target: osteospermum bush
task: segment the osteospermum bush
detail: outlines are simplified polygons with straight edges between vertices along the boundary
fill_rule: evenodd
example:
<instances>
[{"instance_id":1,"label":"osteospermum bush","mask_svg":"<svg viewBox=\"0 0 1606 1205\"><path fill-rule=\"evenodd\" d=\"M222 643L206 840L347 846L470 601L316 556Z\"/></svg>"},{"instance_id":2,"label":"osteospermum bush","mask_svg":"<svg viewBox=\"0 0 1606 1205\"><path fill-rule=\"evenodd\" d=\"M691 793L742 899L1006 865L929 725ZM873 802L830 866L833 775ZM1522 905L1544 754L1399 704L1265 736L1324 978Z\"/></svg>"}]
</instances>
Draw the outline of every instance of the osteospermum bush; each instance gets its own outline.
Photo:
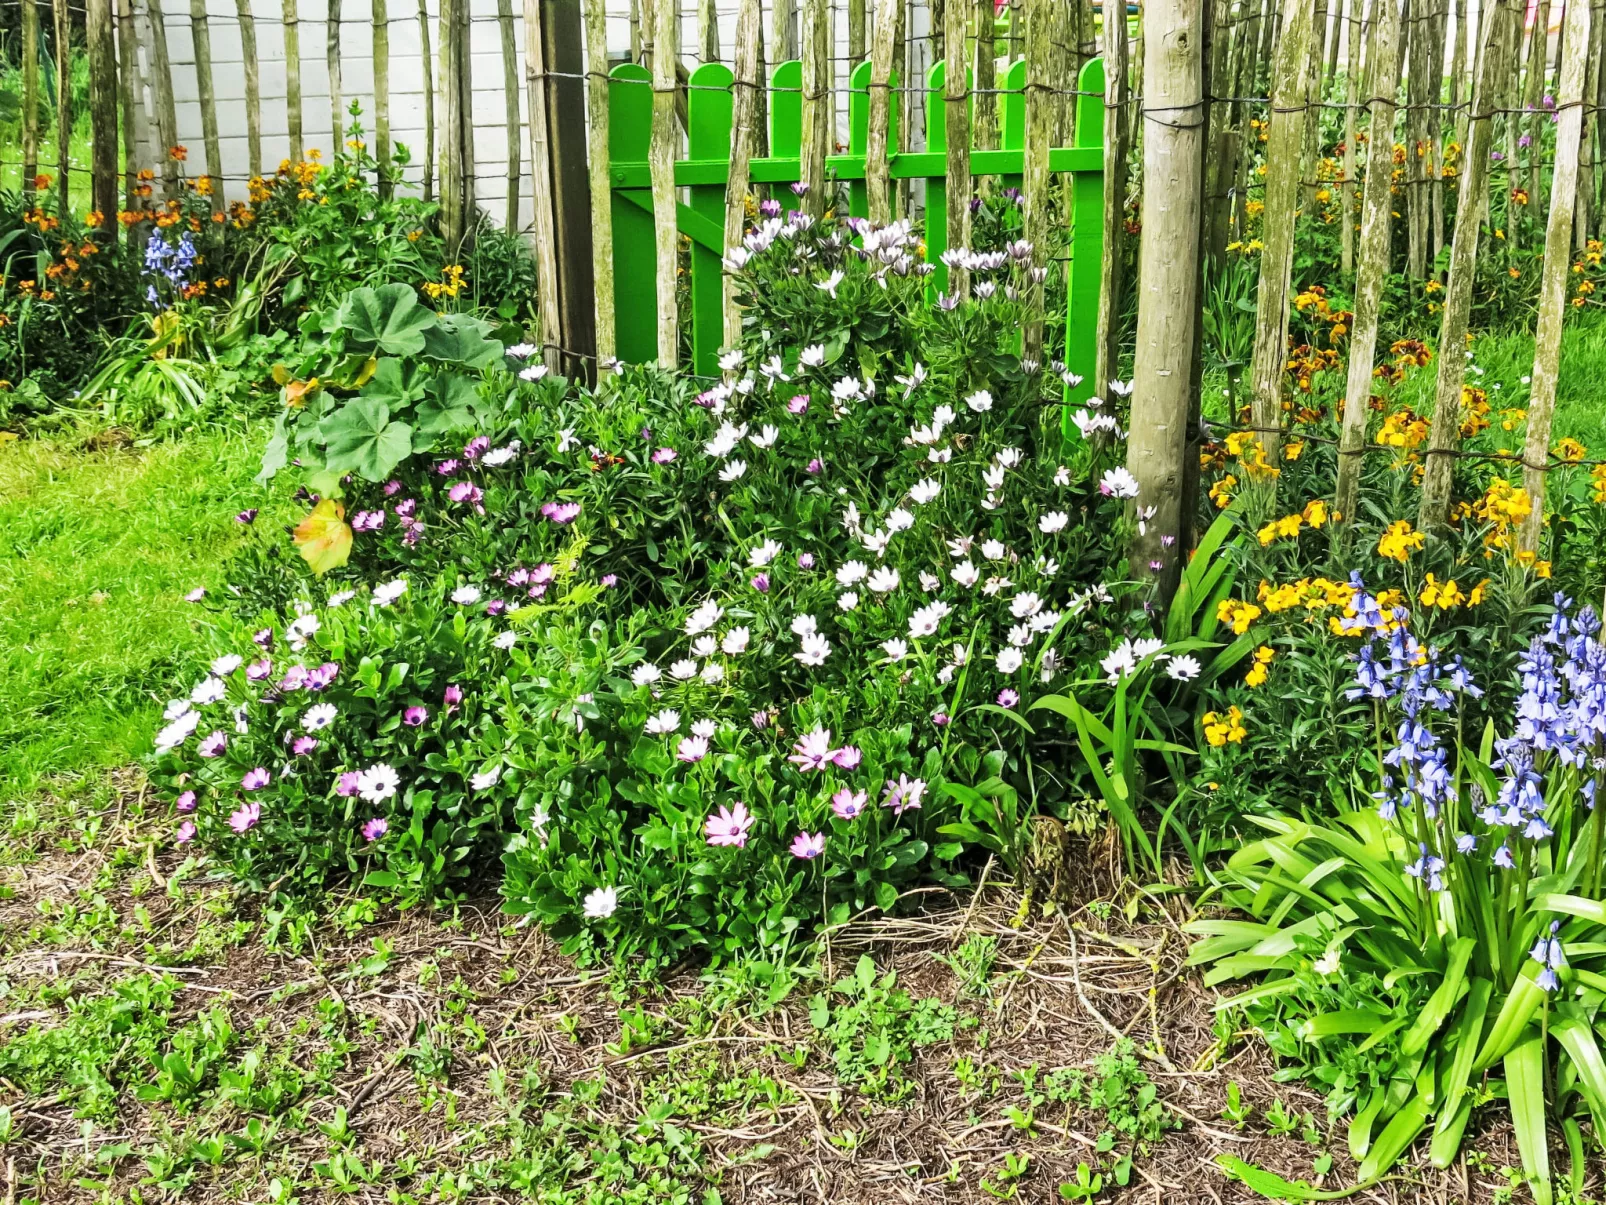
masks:
<instances>
[{"instance_id":1,"label":"osteospermum bush","mask_svg":"<svg viewBox=\"0 0 1606 1205\"><path fill-rule=\"evenodd\" d=\"M1102 772L1064 753L1068 691L1098 714L1133 677L1155 680L1131 697L1151 739L1176 720L1166 709L1202 671L1195 647L1167 649L1121 559L1128 525L1148 516L1123 468L1119 414L1098 400L1065 415L1063 368L1021 363L1012 350L1029 255L1020 248L966 258L975 300L938 306L929 322L867 341L851 307L923 286L907 230L863 232L791 218L771 221L741 272L786 274L806 343L784 340L755 313L751 337L724 355L720 382L694 381L649 368L608 372L589 392L552 377L519 345L483 370L477 428L413 445L385 479L342 478L338 498L317 498L295 538L322 568L330 546L350 552L312 588L276 533L266 532L236 585L239 608L290 599L279 625L322 624L304 640L342 668L326 691L352 682L349 623L384 641L396 697L347 728L364 739L298 756L302 719L285 712L283 685L257 691L270 745L229 743L226 774L186 738L172 788L204 778L207 845L237 859L276 822L319 856L274 852L330 871L380 858L366 883L418 896L446 883L408 862L444 853L445 867L475 865L480 838L501 840L507 907L540 916L571 945L666 958L691 945L722 953L783 943L803 925L894 904L918 882L964 882L976 843L1018 866L1034 809L1069 809L1104 790ZM358 775L382 763L396 774L390 810L369 809ZM357 592L346 608L304 607L322 591ZM450 679L464 696L449 716L434 698ZM238 776L262 766L271 783L247 790ZM976 353L961 362L950 351L960 333ZM230 818L260 803L241 833Z\"/></svg>"},{"instance_id":2,"label":"osteospermum bush","mask_svg":"<svg viewBox=\"0 0 1606 1205\"><path fill-rule=\"evenodd\" d=\"M394 578L364 589L316 590L217 654L190 692L168 703L151 776L174 796L174 842L206 846L242 883L300 890L324 885L332 874L350 873L409 902L437 894L495 856L507 808L484 756L493 710L488 691L509 663L506 625L450 600L451 586Z\"/></svg>"}]
</instances>

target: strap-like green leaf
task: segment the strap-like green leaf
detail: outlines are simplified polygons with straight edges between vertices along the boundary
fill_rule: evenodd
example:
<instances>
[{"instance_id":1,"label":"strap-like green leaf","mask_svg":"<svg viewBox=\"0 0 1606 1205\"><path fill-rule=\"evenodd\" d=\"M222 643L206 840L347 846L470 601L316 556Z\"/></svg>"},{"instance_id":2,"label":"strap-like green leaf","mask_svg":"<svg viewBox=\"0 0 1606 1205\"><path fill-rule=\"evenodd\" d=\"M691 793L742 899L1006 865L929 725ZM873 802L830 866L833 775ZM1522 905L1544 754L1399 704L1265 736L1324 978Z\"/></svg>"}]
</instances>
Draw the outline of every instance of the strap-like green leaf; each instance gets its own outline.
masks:
<instances>
[{"instance_id":1,"label":"strap-like green leaf","mask_svg":"<svg viewBox=\"0 0 1606 1205\"><path fill-rule=\"evenodd\" d=\"M1544 1037L1537 1027L1527 1027L1504 1057L1509 1104L1515 1135L1525 1171L1530 1181L1536 1205L1552 1205L1553 1193L1550 1180L1546 1124L1544 1070Z\"/></svg>"}]
</instances>

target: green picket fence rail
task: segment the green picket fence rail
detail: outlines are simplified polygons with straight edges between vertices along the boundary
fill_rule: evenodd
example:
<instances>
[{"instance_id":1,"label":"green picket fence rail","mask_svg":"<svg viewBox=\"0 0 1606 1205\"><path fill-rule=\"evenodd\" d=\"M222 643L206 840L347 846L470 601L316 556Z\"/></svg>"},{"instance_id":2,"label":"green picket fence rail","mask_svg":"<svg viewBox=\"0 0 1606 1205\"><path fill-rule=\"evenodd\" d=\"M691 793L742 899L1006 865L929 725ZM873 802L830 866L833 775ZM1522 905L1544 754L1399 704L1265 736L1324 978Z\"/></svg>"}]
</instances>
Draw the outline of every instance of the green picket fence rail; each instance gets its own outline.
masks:
<instances>
[{"instance_id":1,"label":"green picket fence rail","mask_svg":"<svg viewBox=\"0 0 1606 1205\"><path fill-rule=\"evenodd\" d=\"M649 70L625 63L610 71L609 130L618 356L628 362L651 361L657 356L654 218L648 159L653 95ZM674 163L675 185L686 188L690 201L677 204L677 228L691 241L690 320L694 371L713 377L723 336L722 312L723 228L732 121L732 70L711 62L689 75L687 158ZM1073 145L1049 150L1050 170L1071 175L1064 362L1083 382L1067 392L1067 402L1081 402L1094 393L1095 337L1103 243L1103 173L1104 79L1102 59L1091 59L1079 73ZM946 286L947 270L939 259L947 247L946 147L943 89L946 64L938 62L926 74L928 150L891 155L890 178L927 181L923 238L934 269L932 294ZM772 75L769 112L770 156L750 160L753 184L790 184L801 180L802 63L795 60L778 64ZM1000 149L971 151L971 175L1004 177L1006 186L1018 187L1023 168L1026 63L1018 59L1000 76ZM868 142L871 63L863 61L849 76L849 153L827 157L828 177L849 183L849 213L868 216L864 161ZM903 93L893 90L890 124L895 131Z\"/></svg>"}]
</instances>

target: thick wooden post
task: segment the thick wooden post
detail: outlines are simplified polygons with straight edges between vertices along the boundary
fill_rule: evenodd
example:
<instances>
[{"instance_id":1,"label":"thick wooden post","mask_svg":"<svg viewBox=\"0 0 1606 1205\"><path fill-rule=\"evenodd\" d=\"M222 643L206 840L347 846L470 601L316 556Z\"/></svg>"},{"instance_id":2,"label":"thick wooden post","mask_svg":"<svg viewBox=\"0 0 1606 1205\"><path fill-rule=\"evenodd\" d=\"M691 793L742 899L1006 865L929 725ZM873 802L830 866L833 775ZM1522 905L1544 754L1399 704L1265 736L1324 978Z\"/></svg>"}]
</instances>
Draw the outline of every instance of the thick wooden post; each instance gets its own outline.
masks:
<instances>
[{"instance_id":1,"label":"thick wooden post","mask_svg":"<svg viewBox=\"0 0 1606 1205\"><path fill-rule=\"evenodd\" d=\"M1542 532L1546 485L1546 470L1556 393L1563 322L1568 304L1567 292L1581 130L1583 118L1584 60L1588 50L1591 17L1588 0L1568 0L1564 18L1563 52L1557 98L1558 124L1555 142L1555 159L1535 342L1535 352L1524 455L1524 486L1532 507L1519 533L1522 547L1537 553Z\"/></svg>"},{"instance_id":2,"label":"thick wooden post","mask_svg":"<svg viewBox=\"0 0 1606 1205\"><path fill-rule=\"evenodd\" d=\"M553 205L557 242L558 276L565 372L572 376L591 372L596 352L592 266L592 237L585 120L584 56L580 0L542 0L548 121L552 150Z\"/></svg>"},{"instance_id":3,"label":"thick wooden post","mask_svg":"<svg viewBox=\"0 0 1606 1205\"><path fill-rule=\"evenodd\" d=\"M1103 32L1105 86L1103 212L1104 253L1102 257L1092 389L1095 396L1106 397L1110 380L1117 376L1124 276L1125 206L1127 181L1127 27L1124 13L1116 13L1113 20L1106 14Z\"/></svg>"},{"instance_id":4,"label":"thick wooden post","mask_svg":"<svg viewBox=\"0 0 1606 1205\"><path fill-rule=\"evenodd\" d=\"M871 57L866 163L868 217L873 224L886 225L892 221L892 190L889 168L893 75L893 61L901 30L905 0L879 0L876 10Z\"/></svg>"},{"instance_id":5,"label":"thick wooden post","mask_svg":"<svg viewBox=\"0 0 1606 1205\"><path fill-rule=\"evenodd\" d=\"M1577 200L1575 204L1574 245L1579 254L1585 251L1595 212L1597 194L1595 172L1597 159L1594 133L1596 122L1592 115L1586 118L1582 126ZM1603 18L1598 0L1589 0L1592 9L1590 23L1589 44L1583 95L1586 99L1595 97L1598 92L1601 63Z\"/></svg>"},{"instance_id":6,"label":"thick wooden post","mask_svg":"<svg viewBox=\"0 0 1606 1205\"><path fill-rule=\"evenodd\" d=\"M261 137L260 75L252 0L236 0L236 10L242 45L249 170L252 177L260 177L263 171Z\"/></svg>"},{"instance_id":7,"label":"thick wooden post","mask_svg":"<svg viewBox=\"0 0 1606 1205\"><path fill-rule=\"evenodd\" d=\"M1154 518L1133 538L1129 568L1136 577L1157 579L1163 601L1174 592L1179 570L1185 506L1182 491L1188 434L1191 364L1200 304L1197 292L1204 121L1201 0L1146 0L1142 17L1145 47L1143 86L1143 251L1140 264L1138 323L1127 467L1139 484L1137 504L1154 508Z\"/></svg>"},{"instance_id":8,"label":"thick wooden post","mask_svg":"<svg viewBox=\"0 0 1606 1205\"><path fill-rule=\"evenodd\" d=\"M70 86L71 36L71 20L67 0L53 0L55 77L56 91L57 211L62 220L66 220L70 207L70 193L69 180L71 165L70 155L73 120Z\"/></svg>"},{"instance_id":9,"label":"thick wooden post","mask_svg":"<svg viewBox=\"0 0 1606 1205\"><path fill-rule=\"evenodd\" d=\"M867 47L867 0L847 0L847 40L848 60L850 69L865 60Z\"/></svg>"},{"instance_id":10,"label":"thick wooden post","mask_svg":"<svg viewBox=\"0 0 1606 1205\"><path fill-rule=\"evenodd\" d=\"M803 0L802 77L802 123L800 157L800 180L806 189L802 202L803 208L817 219L826 207L826 159L831 138L830 51L828 42L829 12L826 0Z\"/></svg>"},{"instance_id":11,"label":"thick wooden post","mask_svg":"<svg viewBox=\"0 0 1606 1205\"><path fill-rule=\"evenodd\" d=\"M606 28L606 0L585 0L590 200L592 231L596 354L599 370L617 358L615 327L614 250L610 166L610 114Z\"/></svg>"},{"instance_id":12,"label":"thick wooden post","mask_svg":"<svg viewBox=\"0 0 1606 1205\"><path fill-rule=\"evenodd\" d=\"M551 371L559 371L562 334L551 136L546 91L546 54L541 0L524 0L524 10L531 174L532 178L532 239L537 267L537 310L544 362Z\"/></svg>"},{"instance_id":13,"label":"thick wooden post","mask_svg":"<svg viewBox=\"0 0 1606 1205\"><path fill-rule=\"evenodd\" d=\"M92 148L91 210L101 215L99 227L109 238L115 240L117 230L118 156L118 75L111 0L86 0L85 16L87 48L90 72L90 109Z\"/></svg>"},{"instance_id":14,"label":"thick wooden post","mask_svg":"<svg viewBox=\"0 0 1606 1205\"><path fill-rule=\"evenodd\" d=\"M1354 518L1363 457L1383 283L1388 271L1390 250L1392 147L1395 110L1393 82L1397 75L1399 59L1400 12L1397 0L1377 0L1370 55L1372 77L1379 82L1371 94L1367 173L1362 201L1363 213L1355 291L1353 328L1350 341L1334 508L1334 522L1346 525Z\"/></svg>"},{"instance_id":15,"label":"thick wooden post","mask_svg":"<svg viewBox=\"0 0 1606 1205\"><path fill-rule=\"evenodd\" d=\"M970 116L966 38L967 18L975 9L963 0L950 0L946 7L944 101L944 119L946 146L946 243L949 250L968 250L971 230ZM963 298L968 294L968 273L959 265L949 268L948 295Z\"/></svg>"},{"instance_id":16,"label":"thick wooden post","mask_svg":"<svg viewBox=\"0 0 1606 1205\"><path fill-rule=\"evenodd\" d=\"M739 0L736 31L730 145L730 169L727 183L722 242L727 249L741 247L746 221L746 206L750 183L750 165L756 138L758 87L760 83L762 20L760 0ZM738 346L741 336L741 313L736 300L735 276L727 273L723 279L722 310L723 343L726 348ZM885 121L883 117L883 158L884 152Z\"/></svg>"},{"instance_id":17,"label":"thick wooden post","mask_svg":"<svg viewBox=\"0 0 1606 1205\"><path fill-rule=\"evenodd\" d=\"M1276 457L1281 415L1281 384L1285 366L1294 227L1299 197L1301 151L1310 105L1314 59L1311 52L1313 0L1291 0L1275 53L1269 135L1266 156L1263 242L1259 283L1257 327L1252 360L1252 412L1256 435L1269 457Z\"/></svg>"},{"instance_id":18,"label":"thick wooden post","mask_svg":"<svg viewBox=\"0 0 1606 1205\"><path fill-rule=\"evenodd\" d=\"M191 0L190 11L193 48L205 154L214 213L222 213L224 208L224 183L211 54L210 31L205 0Z\"/></svg>"},{"instance_id":19,"label":"thick wooden post","mask_svg":"<svg viewBox=\"0 0 1606 1205\"><path fill-rule=\"evenodd\" d=\"M31 200L35 193L35 179L38 174L39 124L39 24L37 0L22 0L22 152L23 160L21 185L24 196Z\"/></svg>"},{"instance_id":20,"label":"thick wooden post","mask_svg":"<svg viewBox=\"0 0 1606 1205\"><path fill-rule=\"evenodd\" d=\"M303 99L301 75L301 58L299 38L299 0L282 0L284 49L286 70L286 90L287 122L292 162L300 162L305 159Z\"/></svg>"},{"instance_id":21,"label":"thick wooden post","mask_svg":"<svg viewBox=\"0 0 1606 1205\"><path fill-rule=\"evenodd\" d=\"M389 41L388 0L371 0L371 16L373 53L375 158L379 165L378 188L381 196L388 199L392 195L388 173L391 156Z\"/></svg>"},{"instance_id":22,"label":"thick wooden post","mask_svg":"<svg viewBox=\"0 0 1606 1205\"><path fill-rule=\"evenodd\" d=\"M506 125L507 160L505 229L511 233L519 228L522 126L517 44L513 18L512 0L497 0L497 7L503 70L503 82Z\"/></svg>"},{"instance_id":23,"label":"thick wooden post","mask_svg":"<svg viewBox=\"0 0 1606 1205\"><path fill-rule=\"evenodd\" d=\"M1452 453L1459 443L1461 397L1466 359L1461 353L1468 324L1472 285L1480 231L1480 208L1489 177L1489 154L1492 135L1492 112L1505 72L1505 63L1519 29L1513 30L1517 15L1510 0L1490 0L1481 66L1474 93L1458 199L1457 212L1440 332L1435 398L1419 513L1419 528L1441 528L1448 520L1452 475Z\"/></svg>"},{"instance_id":24,"label":"thick wooden post","mask_svg":"<svg viewBox=\"0 0 1606 1205\"><path fill-rule=\"evenodd\" d=\"M1356 35L1357 15L1361 0L1346 0L1345 17L1347 22L1348 60L1346 79L1344 126L1343 181L1340 188L1341 236L1341 271L1346 275L1353 271L1355 226L1356 116L1360 93L1360 59L1359 40Z\"/></svg>"},{"instance_id":25,"label":"thick wooden post","mask_svg":"<svg viewBox=\"0 0 1606 1205\"><path fill-rule=\"evenodd\" d=\"M679 63L679 21L678 0L655 0L652 5L653 51L653 106L649 162L655 224L655 244L658 362L665 368L674 368L678 360L679 328L677 308L678 246L677 198L672 171L681 139L674 109L679 84L676 69ZM809 103L807 92L804 101L806 111ZM809 0L813 4L821 4L824 0Z\"/></svg>"}]
</instances>

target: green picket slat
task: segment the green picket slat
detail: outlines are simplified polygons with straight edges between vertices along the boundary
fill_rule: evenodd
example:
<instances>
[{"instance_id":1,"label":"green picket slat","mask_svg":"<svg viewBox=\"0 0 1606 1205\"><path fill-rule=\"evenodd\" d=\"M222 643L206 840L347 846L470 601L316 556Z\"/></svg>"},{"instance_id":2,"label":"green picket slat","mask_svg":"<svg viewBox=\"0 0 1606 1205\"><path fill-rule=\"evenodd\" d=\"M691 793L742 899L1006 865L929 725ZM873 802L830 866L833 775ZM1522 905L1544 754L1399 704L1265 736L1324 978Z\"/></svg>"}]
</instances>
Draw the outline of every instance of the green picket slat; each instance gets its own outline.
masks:
<instances>
[{"instance_id":1,"label":"green picket slat","mask_svg":"<svg viewBox=\"0 0 1606 1205\"><path fill-rule=\"evenodd\" d=\"M657 358L657 324L655 279L656 249L650 187L643 198L621 190L624 180L621 165L639 163L645 188L651 128L652 89L650 72L637 64L623 64L610 71L609 106L609 147L615 187L611 201L614 243L616 350L621 361L644 362Z\"/></svg>"},{"instance_id":2,"label":"green picket slat","mask_svg":"<svg viewBox=\"0 0 1606 1205\"><path fill-rule=\"evenodd\" d=\"M770 114L770 147L774 157L795 159L800 155L802 126L802 63L798 60L789 60L776 65L771 77Z\"/></svg>"},{"instance_id":3,"label":"green picket slat","mask_svg":"<svg viewBox=\"0 0 1606 1205\"><path fill-rule=\"evenodd\" d=\"M1067 315L1064 358L1068 370L1083 377L1080 384L1065 391L1067 404L1081 403L1108 385L1094 381L1096 330L1103 247L1103 170L1078 170L1072 176L1073 207L1067 285ZM1102 146L1105 83L1102 59L1091 59L1079 74L1074 141L1078 147L1098 148Z\"/></svg>"},{"instance_id":4,"label":"green picket slat","mask_svg":"<svg viewBox=\"0 0 1606 1205\"><path fill-rule=\"evenodd\" d=\"M849 154L862 157L867 154L868 146L870 83L872 75L872 65L868 59L853 68L849 80ZM863 179L855 179L849 183L849 215L861 218L868 217L868 189ZM893 118L888 130L896 130L896 118Z\"/></svg>"},{"instance_id":5,"label":"green picket slat","mask_svg":"<svg viewBox=\"0 0 1606 1205\"><path fill-rule=\"evenodd\" d=\"M723 182L690 186L689 210L720 227L720 235L712 249L694 237L691 251L692 357L694 371L704 376L717 376L719 351L723 338L722 246L726 188ZM732 70L718 62L700 65L689 77L687 150L691 160L725 157L727 169L733 119ZM684 222L676 222L682 233L687 233Z\"/></svg>"},{"instance_id":6,"label":"green picket slat","mask_svg":"<svg viewBox=\"0 0 1606 1205\"><path fill-rule=\"evenodd\" d=\"M927 301L935 305L938 293L947 289L948 269L940 260L947 247L947 220L948 206L946 177L940 168L936 174L927 177L924 237L927 261L935 267L928 280ZM946 162L946 124L942 94L945 82L945 62L937 61L927 72L927 133L928 153Z\"/></svg>"}]
</instances>

